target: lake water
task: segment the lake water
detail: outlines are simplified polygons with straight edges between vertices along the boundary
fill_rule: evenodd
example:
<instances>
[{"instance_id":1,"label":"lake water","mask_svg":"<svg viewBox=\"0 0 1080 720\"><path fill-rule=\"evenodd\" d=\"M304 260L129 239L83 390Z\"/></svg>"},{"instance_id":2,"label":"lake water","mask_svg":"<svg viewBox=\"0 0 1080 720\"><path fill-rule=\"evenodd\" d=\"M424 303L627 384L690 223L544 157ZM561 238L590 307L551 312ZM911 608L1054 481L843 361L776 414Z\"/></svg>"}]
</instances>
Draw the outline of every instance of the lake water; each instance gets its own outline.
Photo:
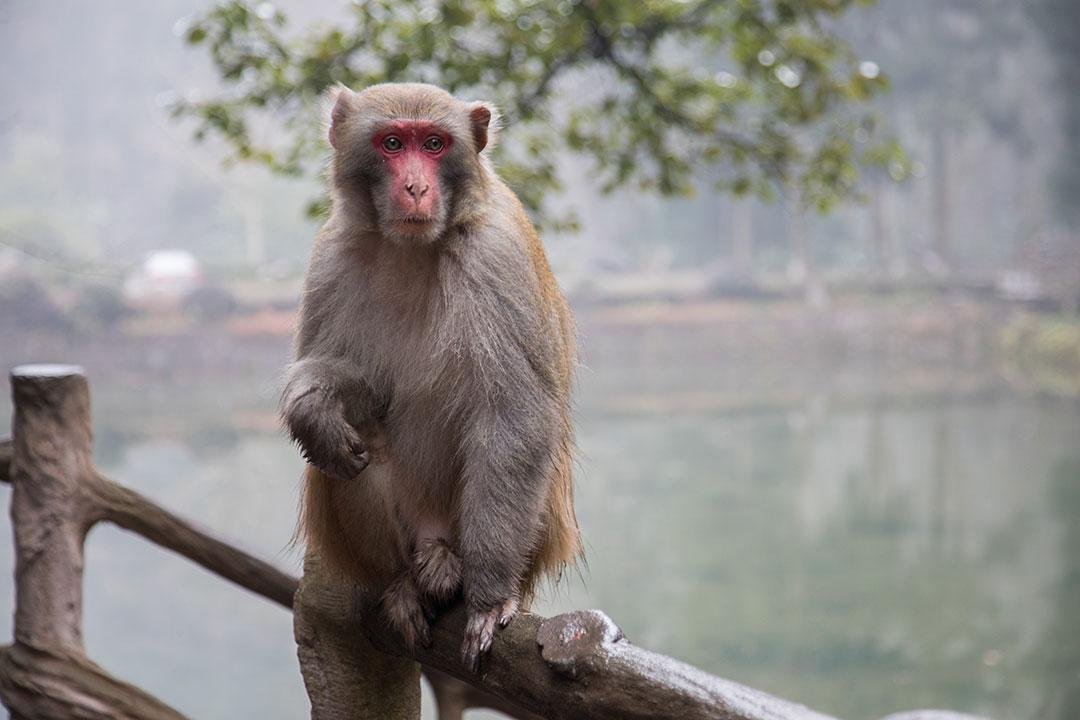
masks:
<instances>
[{"instance_id":1,"label":"lake water","mask_svg":"<svg viewBox=\"0 0 1080 720\"><path fill-rule=\"evenodd\" d=\"M766 358L705 328L645 332L616 326L586 328L577 420L581 452L576 506L587 542L588 566L535 609L545 613L584 607L604 608L633 642L838 717L867 720L905 709L942 707L1005 719L1070 720L1080 716L1080 401L1022 392L973 360L908 360L900 370L872 355L851 359L814 351ZM274 341L261 361L213 372L172 373L168 347L150 348L151 370L90 359L98 465L104 473L293 572L300 558L286 550L294 522L300 460L275 427L276 371L286 343ZM299 718L308 712L286 612L120 530L100 525L88 539L84 630L89 655L109 670L197 718ZM10 637L12 555L9 541L0 544L0 634ZM0 432L9 432L10 400L0 400ZM6 513L0 533L11 538Z\"/></svg>"}]
</instances>

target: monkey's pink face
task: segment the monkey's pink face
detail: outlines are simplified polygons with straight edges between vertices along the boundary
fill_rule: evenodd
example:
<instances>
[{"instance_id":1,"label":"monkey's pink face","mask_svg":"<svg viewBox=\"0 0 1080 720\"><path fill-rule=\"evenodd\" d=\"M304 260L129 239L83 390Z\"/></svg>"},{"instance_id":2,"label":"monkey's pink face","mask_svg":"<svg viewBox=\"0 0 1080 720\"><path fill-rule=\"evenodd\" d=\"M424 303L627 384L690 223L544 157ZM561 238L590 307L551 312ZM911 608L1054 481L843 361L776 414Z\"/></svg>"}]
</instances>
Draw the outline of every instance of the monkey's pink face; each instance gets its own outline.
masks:
<instances>
[{"instance_id":1,"label":"monkey's pink face","mask_svg":"<svg viewBox=\"0 0 1080 720\"><path fill-rule=\"evenodd\" d=\"M372 143L384 160L389 180L388 190L392 217L388 218L398 233L409 236L428 236L439 227L443 218L441 190L439 180L439 166L453 142L452 136L431 122L411 120L398 120L392 122L373 136Z\"/></svg>"}]
</instances>

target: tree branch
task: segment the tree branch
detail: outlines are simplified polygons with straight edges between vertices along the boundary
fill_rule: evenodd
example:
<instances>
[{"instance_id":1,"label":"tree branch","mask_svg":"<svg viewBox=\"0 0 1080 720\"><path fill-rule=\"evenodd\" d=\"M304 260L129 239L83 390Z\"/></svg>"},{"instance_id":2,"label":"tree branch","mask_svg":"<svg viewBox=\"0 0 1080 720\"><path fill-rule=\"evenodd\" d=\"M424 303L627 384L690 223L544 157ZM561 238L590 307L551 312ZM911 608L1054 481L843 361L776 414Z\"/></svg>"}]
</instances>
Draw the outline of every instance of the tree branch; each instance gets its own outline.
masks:
<instances>
[{"instance_id":1,"label":"tree branch","mask_svg":"<svg viewBox=\"0 0 1080 720\"><path fill-rule=\"evenodd\" d=\"M94 663L78 654L58 653L54 648L40 649L19 643L0 648L0 694L13 719L84 720L184 720L184 716L138 688L110 676Z\"/></svg>"},{"instance_id":2,"label":"tree branch","mask_svg":"<svg viewBox=\"0 0 1080 720\"><path fill-rule=\"evenodd\" d=\"M432 626L432 645L409 655L399 637L375 618L366 617L356 622L355 631L363 633L376 648L388 654L411 657L429 667L461 680L514 706L553 720L581 718L592 720L623 720L671 718L690 720L833 720L807 708L715 676L678 661L631 644L613 622L601 610L576 611L548 619L527 612L517 616L510 626L498 633L478 675L470 674L460 660L460 647L466 620L464 608L459 604L440 614Z\"/></svg>"},{"instance_id":3,"label":"tree branch","mask_svg":"<svg viewBox=\"0 0 1080 720\"><path fill-rule=\"evenodd\" d=\"M205 533L136 492L99 476L98 481L87 488L97 504L99 519L111 522L125 529L139 534L158 545L183 556L222 577L286 608L291 608L298 581L269 564Z\"/></svg>"},{"instance_id":4,"label":"tree branch","mask_svg":"<svg viewBox=\"0 0 1080 720\"><path fill-rule=\"evenodd\" d=\"M219 576L291 610L298 581L269 564L206 533L136 492L95 473L95 481L81 483L79 490L84 494L90 522L107 521L138 534L158 545L185 557ZM11 483L12 444L10 440L0 440L0 482Z\"/></svg>"}]
</instances>

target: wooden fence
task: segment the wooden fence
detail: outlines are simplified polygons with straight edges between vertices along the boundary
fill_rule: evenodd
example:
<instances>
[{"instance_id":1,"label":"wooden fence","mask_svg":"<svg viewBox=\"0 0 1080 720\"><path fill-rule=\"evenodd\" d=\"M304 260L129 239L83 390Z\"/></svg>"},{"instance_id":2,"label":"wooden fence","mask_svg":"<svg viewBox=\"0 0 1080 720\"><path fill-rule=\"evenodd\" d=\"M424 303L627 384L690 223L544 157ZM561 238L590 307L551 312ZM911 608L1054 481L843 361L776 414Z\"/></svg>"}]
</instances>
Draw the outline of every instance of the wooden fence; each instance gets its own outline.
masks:
<instances>
[{"instance_id":1,"label":"wooden fence","mask_svg":"<svg viewBox=\"0 0 1080 720\"><path fill-rule=\"evenodd\" d=\"M184 716L143 691L114 678L87 658L81 637L83 550L86 533L98 522L112 522L294 612L294 627L302 673L312 705L312 717L322 720L413 720L419 716L419 667L433 687L440 720L457 720L470 707L492 707L516 718L661 718L735 720L834 720L823 715L633 645L607 616L598 611L573 612L548 619L525 613L498 635L480 675L466 673L457 655L465 621L460 605L442 614L433 626L433 646L409 654L398 639L367 611L365 600L323 575L315 557L307 557L301 581L201 531L137 493L102 477L92 462L89 386L81 369L76 366L30 365L17 368L11 374L14 405L13 440L0 441L0 481L12 484L11 513L14 532L16 605L13 643L0 648L0 698L15 720L133 719L175 720ZM936 710L892 715L888 720L960 720L966 716Z\"/></svg>"}]
</instances>

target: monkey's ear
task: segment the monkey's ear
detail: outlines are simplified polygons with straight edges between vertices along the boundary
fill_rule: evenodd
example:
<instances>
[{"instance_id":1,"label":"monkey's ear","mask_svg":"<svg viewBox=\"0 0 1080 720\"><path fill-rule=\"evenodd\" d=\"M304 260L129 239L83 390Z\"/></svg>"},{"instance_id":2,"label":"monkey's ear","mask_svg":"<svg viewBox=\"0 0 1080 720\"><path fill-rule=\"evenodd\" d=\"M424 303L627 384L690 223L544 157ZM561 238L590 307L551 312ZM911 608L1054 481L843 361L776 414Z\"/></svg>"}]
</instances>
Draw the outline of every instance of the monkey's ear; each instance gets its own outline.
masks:
<instances>
[{"instance_id":1,"label":"monkey's ear","mask_svg":"<svg viewBox=\"0 0 1080 720\"><path fill-rule=\"evenodd\" d=\"M476 103L471 106L469 117L475 146L478 153L484 150L489 144L493 145L498 123L497 111L491 106L485 103Z\"/></svg>"},{"instance_id":2,"label":"monkey's ear","mask_svg":"<svg viewBox=\"0 0 1080 720\"><path fill-rule=\"evenodd\" d=\"M329 99L332 104L329 119L328 138L332 147L338 149L344 138L344 127L348 117L352 114L354 107L355 94L343 85L338 85L329 92Z\"/></svg>"}]
</instances>

